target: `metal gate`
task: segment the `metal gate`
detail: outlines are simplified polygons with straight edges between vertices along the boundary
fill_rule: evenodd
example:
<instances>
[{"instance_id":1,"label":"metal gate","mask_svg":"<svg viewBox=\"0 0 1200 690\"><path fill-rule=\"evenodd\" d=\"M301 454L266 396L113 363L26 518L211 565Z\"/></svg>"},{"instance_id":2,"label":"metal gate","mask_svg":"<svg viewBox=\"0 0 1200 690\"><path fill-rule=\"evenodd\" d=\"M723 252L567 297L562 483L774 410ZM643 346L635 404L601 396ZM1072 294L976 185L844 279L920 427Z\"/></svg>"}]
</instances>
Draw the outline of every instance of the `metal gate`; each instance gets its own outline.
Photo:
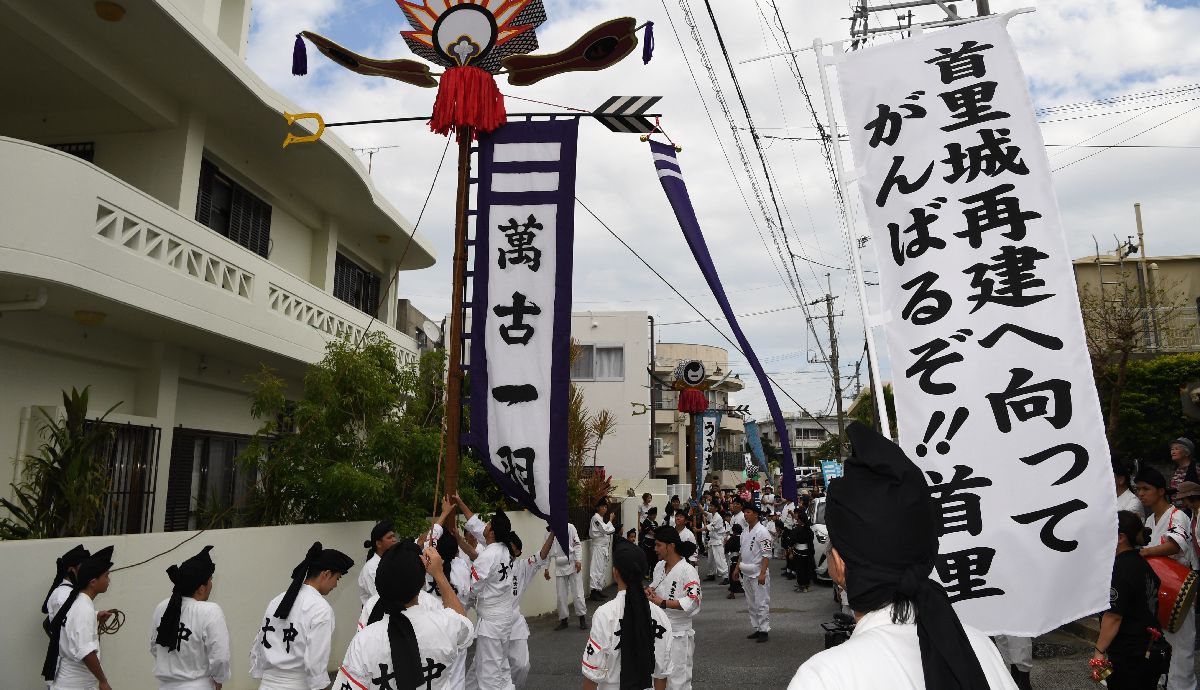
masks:
<instances>
[{"instance_id":1,"label":"metal gate","mask_svg":"<svg viewBox=\"0 0 1200 690\"><path fill-rule=\"evenodd\" d=\"M108 478L108 490L94 525L93 535L112 535L150 532L153 516L161 430L157 427L88 421L89 428L99 425L110 430L108 437L97 450L98 456L104 459Z\"/></svg>"}]
</instances>

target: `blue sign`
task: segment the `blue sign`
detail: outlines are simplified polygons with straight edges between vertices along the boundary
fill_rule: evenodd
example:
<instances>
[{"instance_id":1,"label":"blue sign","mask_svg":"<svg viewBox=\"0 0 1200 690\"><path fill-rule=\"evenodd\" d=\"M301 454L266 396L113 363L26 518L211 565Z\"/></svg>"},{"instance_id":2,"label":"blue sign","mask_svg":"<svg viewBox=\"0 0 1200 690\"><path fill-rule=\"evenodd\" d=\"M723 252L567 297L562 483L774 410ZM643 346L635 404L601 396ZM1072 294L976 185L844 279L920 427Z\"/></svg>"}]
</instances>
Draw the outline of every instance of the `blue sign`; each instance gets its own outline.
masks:
<instances>
[{"instance_id":1,"label":"blue sign","mask_svg":"<svg viewBox=\"0 0 1200 690\"><path fill-rule=\"evenodd\" d=\"M825 488L827 489L831 480L843 476L843 464L835 460L822 460L821 465Z\"/></svg>"}]
</instances>

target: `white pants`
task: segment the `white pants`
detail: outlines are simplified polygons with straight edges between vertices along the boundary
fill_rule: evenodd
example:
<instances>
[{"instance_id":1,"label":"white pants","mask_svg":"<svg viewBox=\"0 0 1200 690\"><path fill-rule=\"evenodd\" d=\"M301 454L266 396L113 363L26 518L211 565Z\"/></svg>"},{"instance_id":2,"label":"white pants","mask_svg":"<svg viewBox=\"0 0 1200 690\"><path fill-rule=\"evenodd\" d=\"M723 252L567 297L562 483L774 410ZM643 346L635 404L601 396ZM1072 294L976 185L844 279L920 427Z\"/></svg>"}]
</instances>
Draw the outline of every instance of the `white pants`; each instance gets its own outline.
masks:
<instances>
[{"instance_id":1,"label":"white pants","mask_svg":"<svg viewBox=\"0 0 1200 690\"><path fill-rule=\"evenodd\" d=\"M520 688L524 686L530 669L529 659L528 638L510 640L506 645L507 655L512 683L515 688Z\"/></svg>"},{"instance_id":2,"label":"white pants","mask_svg":"<svg viewBox=\"0 0 1200 690\"><path fill-rule=\"evenodd\" d=\"M707 574L712 575L719 579L724 579L728 577L728 565L727 558L722 545L718 543L714 545L710 544L708 547L708 569Z\"/></svg>"},{"instance_id":3,"label":"white pants","mask_svg":"<svg viewBox=\"0 0 1200 690\"><path fill-rule=\"evenodd\" d=\"M752 629L759 632L769 632L770 628L769 619L770 597L770 576L768 572L765 578L765 584L759 585L757 575L750 576L742 572L741 578L746 595L749 615Z\"/></svg>"},{"instance_id":4,"label":"white pants","mask_svg":"<svg viewBox=\"0 0 1200 690\"><path fill-rule=\"evenodd\" d=\"M557 594L558 612L559 619L568 619L568 604L573 602L576 615L584 616L587 612L584 596L581 572L573 572L566 576L555 575L555 582Z\"/></svg>"},{"instance_id":5,"label":"white pants","mask_svg":"<svg viewBox=\"0 0 1200 690\"><path fill-rule=\"evenodd\" d=\"M1033 664L1033 638L999 635L995 637L996 645L1006 665L1015 666L1019 671L1031 672Z\"/></svg>"},{"instance_id":6,"label":"white pants","mask_svg":"<svg viewBox=\"0 0 1200 690\"><path fill-rule=\"evenodd\" d=\"M670 654L672 671L667 680L666 690L691 690L692 684L692 672L694 652L694 630L689 630L681 635L674 635Z\"/></svg>"},{"instance_id":7,"label":"white pants","mask_svg":"<svg viewBox=\"0 0 1200 690\"><path fill-rule=\"evenodd\" d=\"M1195 620L1190 609L1184 617L1183 624L1178 632L1173 633L1164 631L1164 636L1167 642L1171 645L1172 653L1168 674L1167 690L1197 690L1197 681L1194 668L1194 644L1196 633Z\"/></svg>"},{"instance_id":8,"label":"white pants","mask_svg":"<svg viewBox=\"0 0 1200 690\"><path fill-rule=\"evenodd\" d=\"M514 690L506 647L508 642L493 638L480 636L476 638L475 654L471 674L479 690Z\"/></svg>"},{"instance_id":9,"label":"white pants","mask_svg":"<svg viewBox=\"0 0 1200 690\"><path fill-rule=\"evenodd\" d=\"M607 578L611 570L610 557L611 544L604 540L592 540L591 558L589 571L590 575L590 585L592 590L603 590L606 585Z\"/></svg>"}]
</instances>

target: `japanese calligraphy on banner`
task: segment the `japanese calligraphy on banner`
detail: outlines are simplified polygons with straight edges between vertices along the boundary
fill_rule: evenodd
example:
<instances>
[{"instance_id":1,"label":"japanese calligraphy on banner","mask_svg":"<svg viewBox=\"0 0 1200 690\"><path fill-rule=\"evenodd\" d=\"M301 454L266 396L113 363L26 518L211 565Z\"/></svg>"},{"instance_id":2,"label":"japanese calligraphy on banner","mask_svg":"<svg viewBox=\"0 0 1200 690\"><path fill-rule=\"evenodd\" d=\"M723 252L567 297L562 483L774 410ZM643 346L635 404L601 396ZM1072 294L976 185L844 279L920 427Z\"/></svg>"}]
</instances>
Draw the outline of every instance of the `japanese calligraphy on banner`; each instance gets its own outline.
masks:
<instances>
[{"instance_id":1,"label":"japanese calligraphy on banner","mask_svg":"<svg viewBox=\"0 0 1200 690\"><path fill-rule=\"evenodd\" d=\"M574 194L578 121L574 118L554 121L513 122L479 139L479 192L474 256L470 360L471 390L471 427L469 440L496 481L508 495L548 521L562 539L567 534L567 433Z\"/></svg>"},{"instance_id":2,"label":"japanese calligraphy on banner","mask_svg":"<svg viewBox=\"0 0 1200 690\"><path fill-rule=\"evenodd\" d=\"M847 124L878 261L901 442L908 455L923 468L941 512L940 552L933 574L944 586L964 621L990 633L1035 635L1107 607L1116 521L1110 461L1085 341L1078 300L1045 152L1021 68L1001 17L863 50L844 57L837 68Z\"/></svg>"},{"instance_id":3,"label":"japanese calligraphy on banner","mask_svg":"<svg viewBox=\"0 0 1200 690\"><path fill-rule=\"evenodd\" d=\"M694 421L696 436L696 465L695 476L697 489L694 495L698 496L702 494L704 481L709 471L709 462L715 449L717 437L721 422L722 412L710 409L694 416Z\"/></svg>"}]
</instances>

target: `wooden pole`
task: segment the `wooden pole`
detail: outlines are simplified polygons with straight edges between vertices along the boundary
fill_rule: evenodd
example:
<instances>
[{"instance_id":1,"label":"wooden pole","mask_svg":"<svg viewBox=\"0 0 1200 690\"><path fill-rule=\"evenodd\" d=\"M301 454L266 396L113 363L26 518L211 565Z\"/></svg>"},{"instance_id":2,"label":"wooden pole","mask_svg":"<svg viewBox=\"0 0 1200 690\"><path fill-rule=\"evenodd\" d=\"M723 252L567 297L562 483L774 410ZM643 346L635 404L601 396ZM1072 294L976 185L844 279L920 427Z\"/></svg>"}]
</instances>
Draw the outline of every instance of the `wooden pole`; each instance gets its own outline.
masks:
<instances>
[{"instance_id":1,"label":"wooden pole","mask_svg":"<svg viewBox=\"0 0 1200 690\"><path fill-rule=\"evenodd\" d=\"M448 370L445 409L446 418L444 443L446 472L445 479L446 494L454 495L458 489L458 478L459 444L461 431L463 370L462 365L462 342L467 246L470 166L470 149L473 131L468 126L457 130L459 140L458 181L455 224L455 247L453 259L453 281L450 316L450 329L448 345Z\"/></svg>"}]
</instances>

